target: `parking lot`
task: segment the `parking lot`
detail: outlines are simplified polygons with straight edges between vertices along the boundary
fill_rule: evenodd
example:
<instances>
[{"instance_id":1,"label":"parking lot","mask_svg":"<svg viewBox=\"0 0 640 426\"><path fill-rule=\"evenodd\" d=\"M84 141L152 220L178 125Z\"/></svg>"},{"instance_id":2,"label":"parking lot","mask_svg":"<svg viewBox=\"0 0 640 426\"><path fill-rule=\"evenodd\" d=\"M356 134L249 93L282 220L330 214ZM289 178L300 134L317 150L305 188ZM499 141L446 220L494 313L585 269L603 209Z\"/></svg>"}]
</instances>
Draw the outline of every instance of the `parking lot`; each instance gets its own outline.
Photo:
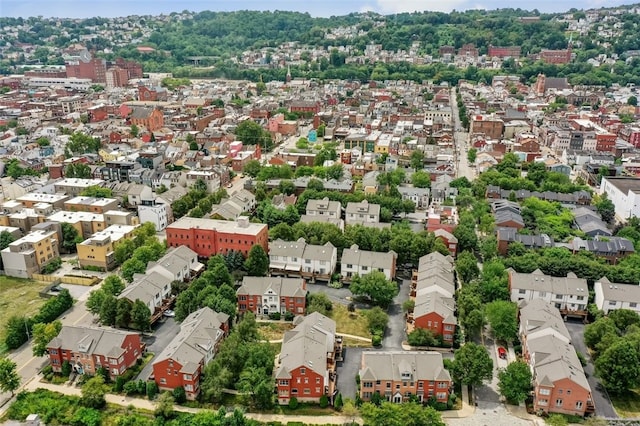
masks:
<instances>
[{"instance_id":1,"label":"parking lot","mask_svg":"<svg viewBox=\"0 0 640 426\"><path fill-rule=\"evenodd\" d=\"M153 353L157 356L166 348L173 339L180 331L180 325L172 318L163 317L154 327L154 330L152 334L143 336L143 341L147 346L147 352ZM152 359L139 374L138 378L144 380L148 379L152 372L152 364L156 360Z\"/></svg>"}]
</instances>

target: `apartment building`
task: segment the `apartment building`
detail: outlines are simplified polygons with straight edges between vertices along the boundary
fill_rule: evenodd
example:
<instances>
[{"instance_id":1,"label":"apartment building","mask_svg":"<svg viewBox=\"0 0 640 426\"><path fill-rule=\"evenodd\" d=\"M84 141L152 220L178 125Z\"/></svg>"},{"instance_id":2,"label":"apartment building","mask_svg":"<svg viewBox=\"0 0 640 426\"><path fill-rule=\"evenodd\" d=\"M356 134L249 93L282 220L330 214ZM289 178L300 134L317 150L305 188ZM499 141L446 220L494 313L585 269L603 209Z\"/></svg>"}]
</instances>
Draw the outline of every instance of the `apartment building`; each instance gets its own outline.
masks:
<instances>
[{"instance_id":1,"label":"apartment building","mask_svg":"<svg viewBox=\"0 0 640 426\"><path fill-rule=\"evenodd\" d=\"M605 315L614 310L621 309L625 309L634 311L640 315L640 286L633 284L623 284L611 282L607 277L603 277L594 283L594 291L595 295L594 300L598 309L603 311Z\"/></svg>"},{"instance_id":2,"label":"apartment building","mask_svg":"<svg viewBox=\"0 0 640 426\"><path fill-rule=\"evenodd\" d=\"M275 377L279 404L286 405L294 396L298 401L309 402L318 402L324 394L332 401L336 391L336 363L342 359L342 339L336 336L336 322L316 311L308 316L304 317L299 316L295 320L295 328L285 333L275 372Z\"/></svg>"},{"instance_id":3,"label":"apartment building","mask_svg":"<svg viewBox=\"0 0 640 426\"><path fill-rule=\"evenodd\" d=\"M269 268L272 275L281 275L289 277L301 277L312 281L319 280L328 282L335 271L337 262L337 249L329 242L323 245L315 245L307 244L303 237L298 240L290 242L279 239L269 243L269 255L270 263Z\"/></svg>"},{"instance_id":4,"label":"apartment building","mask_svg":"<svg viewBox=\"0 0 640 426\"><path fill-rule=\"evenodd\" d=\"M306 296L307 294L306 283L303 279L295 278L271 277L251 277L245 276L241 285L236 292L238 300L238 309L240 314L250 311L256 314L263 315L274 313L284 314L290 312L296 315L304 315L306 306Z\"/></svg>"},{"instance_id":5,"label":"apartment building","mask_svg":"<svg viewBox=\"0 0 640 426\"><path fill-rule=\"evenodd\" d=\"M5 273L8 276L24 278L31 278L33 274L40 273L43 267L59 257L58 240L58 236L56 231L36 230L9 244L9 246L1 251L1 255Z\"/></svg>"},{"instance_id":6,"label":"apartment building","mask_svg":"<svg viewBox=\"0 0 640 426\"><path fill-rule=\"evenodd\" d=\"M350 282L355 274L362 276L370 273L373 271L379 271L384 273L386 279L390 280L395 279L397 254L393 250L385 253L362 250L359 249L358 245L353 244L350 248L343 250L341 261L341 276L343 281Z\"/></svg>"},{"instance_id":7,"label":"apartment building","mask_svg":"<svg viewBox=\"0 0 640 426\"><path fill-rule=\"evenodd\" d=\"M20 202L24 207L29 208L33 208L37 204L42 203L46 203L52 205L56 209L60 209L64 208L64 202L68 200L69 196L62 194L57 194L37 193L31 192L16 198L16 201Z\"/></svg>"},{"instance_id":8,"label":"apartment building","mask_svg":"<svg viewBox=\"0 0 640 426\"><path fill-rule=\"evenodd\" d=\"M88 238L92 235L103 230L107 227L104 215L92 213L66 211L62 210L54 213L48 216L47 220L51 222L62 223L67 223L73 226L77 230L79 235L84 239Z\"/></svg>"},{"instance_id":9,"label":"apartment building","mask_svg":"<svg viewBox=\"0 0 640 426\"><path fill-rule=\"evenodd\" d=\"M135 274L132 282L116 297L119 299L126 299L133 303L137 300L142 301L148 307L152 317L164 306L168 306L171 298L171 284L172 280L164 275L156 271L146 271L145 274Z\"/></svg>"},{"instance_id":10,"label":"apartment building","mask_svg":"<svg viewBox=\"0 0 640 426\"><path fill-rule=\"evenodd\" d=\"M118 243L126 239L132 238L133 232L137 226L121 225L112 225L102 231L97 232L91 237L76 245L78 256L78 260L81 267L89 266L100 268L105 271L111 270L117 266L116 263L114 250Z\"/></svg>"},{"instance_id":11,"label":"apartment building","mask_svg":"<svg viewBox=\"0 0 640 426\"><path fill-rule=\"evenodd\" d=\"M200 381L204 367L215 357L221 343L229 330L229 315L222 313L218 313L206 306L192 313L181 323L179 332L156 358L153 364L153 379L161 391L171 391L178 387L183 387L188 400L195 400L200 392Z\"/></svg>"},{"instance_id":12,"label":"apartment building","mask_svg":"<svg viewBox=\"0 0 640 426\"><path fill-rule=\"evenodd\" d=\"M47 344L47 351L50 364L54 371L58 373L62 371L62 364L66 361L70 363L73 371L79 374L94 375L100 367L109 371L111 377L121 376L142 357L145 345L141 342L139 333L133 333L120 330L77 326L63 326L59 334Z\"/></svg>"},{"instance_id":13,"label":"apartment building","mask_svg":"<svg viewBox=\"0 0 640 426\"><path fill-rule=\"evenodd\" d=\"M155 201L151 204L140 204L137 208L139 219L141 223L145 223L150 222L154 224L156 230L159 231L164 230L169 224L173 222L173 213L170 204Z\"/></svg>"},{"instance_id":14,"label":"apartment building","mask_svg":"<svg viewBox=\"0 0 640 426\"><path fill-rule=\"evenodd\" d=\"M160 258L157 262L149 262L147 265L147 274L156 271L173 281L181 281L185 282L189 281L199 274L204 270L205 266L199 262L197 253L185 246L179 246L181 247L169 248L164 256Z\"/></svg>"},{"instance_id":15,"label":"apartment building","mask_svg":"<svg viewBox=\"0 0 640 426\"><path fill-rule=\"evenodd\" d=\"M407 316L407 329L416 328L421 328L431 331L434 336L440 336L445 344L453 345L457 320L455 314L455 301L454 296L456 287L455 283L453 259L449 256L445 256L437 252L433 252L420 258L418 269L413 271L410 292L410 296L414 303L414 308Z\"/></svg>"},{"instance_id":16,"label":"apartment building","mask_svg":"<svg viewBox=\"0 0 640 426\"><path fill-rule=\"evenodd\" d=\"M71 178L67 178L58 181L54 183L54 190L58 193L63 193L71 197L79 196L81 192L88 188L92 186L99 186L101 187L105 185L105 181L101 179L91 179Z\"/></svg>"},{"instance_id":17,"label":"apartment building","mask_svg":"<svg viewBox=\"0 0 640 426\"><path fill-rule=\"evenodd\" d=\"M102 214L110 210L118 210L120 202L116 199L110 198L97 198L91 197L80 196L69 199L64 202L64 210L75 212L87 212L99 214Z\"/></svg>"},{"instance_id":18,"label":"apartment building","mask_svg":"<svg viewBox=\"0 0 640 426\"><path fill-rule=\"evenodd\" d=\"M438 352L414 352L392 351L390 352L363 352L359 374L360 378L360 398L364 401L370 401L374 393L379 393L381 397L391 402L398 403L406 402L415 396L421 402L433 398L442 403L447 403L453 384L449 371L444 368L442 354Z\"/></svg>"},{"instance_id":19,"label":"apartment building","mask_svg":"<svg viewBox=\"0 0 640 426\"><path fill-rule=\"evenodd\" d=\"M337 219L340 219L342 215L342 210L341 203L337 201L331 201L326 197L320 200L312 199L308 200L306 208L306 215L312 217L320 216Z\"/></svg>"},{"instance_id":20,"label":"apartment building","mask_svg":"<svg viewBox=\"0 0 640 426\"><path fill-rule=\"evenodd\" d=\"M571 272L565 277L554 277L546 275L538 269L530 274L522 273L517 273L512 269L508 269L509 289L512 302L529 301L536 299L540 299L552 304L564 315L575 316L585 318L588 313L587 308L589 293L586 279L578 278L575 274Z\"/></svg>"},{"instance_id":21,"label":"apartment building","mask_svg":"<svg viewBox=\"0 0 640 426\"><path fill-rule=\"evenodd\" d=\"M541 299L534 299L520 302L520 319L519 334L525 361L530 365L533 375L534 399L533 403L534 411L542 411L546 413L557 413L581 416L594 413L595 409L590 387L579 359L572 344L570 335L566 327L560 311L550 303Z\"/></svg>"},{"instance_id":22,"label":"apartment building","mask_svg":"<svg viewBox=\"0 0 640 426\"><path fill-rule=\"evenodd\" d=\"M208 257L233 250L240 251L243 255L247 256L252 246L257 244L262 246L267 253L268 249L268 229L266 224L250 223L247 217L239 217L237 221L229 221L210 219L184 217L166 227L167 243L169 247L187 246L201 257Z\"/></svg>"},{"instance_id":23,"label":"apartment building","mask_svg":"<svg viewBox=\"0 0 640 426\"><path fill-rule=\"evenodd\" d=\"M354 202L349 202L346 207L345 214L345 225L353 225L371 223L380 223L380 205L376 204L371 204L366 200L358 203Z\"/></svg>"}]
</instances>

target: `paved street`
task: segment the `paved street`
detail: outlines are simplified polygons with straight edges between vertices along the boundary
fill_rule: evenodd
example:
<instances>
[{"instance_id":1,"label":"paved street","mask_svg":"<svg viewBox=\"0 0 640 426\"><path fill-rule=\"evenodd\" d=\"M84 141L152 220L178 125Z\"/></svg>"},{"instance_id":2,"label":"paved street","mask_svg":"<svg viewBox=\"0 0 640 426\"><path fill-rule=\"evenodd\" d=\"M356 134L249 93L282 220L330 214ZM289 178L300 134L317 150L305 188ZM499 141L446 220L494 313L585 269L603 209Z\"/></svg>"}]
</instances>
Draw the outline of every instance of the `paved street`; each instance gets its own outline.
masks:
<instances>
[{"instance_id":1,"label":"paved street","mask_svg":"<svg viewBox=\"0 0 640 426\"><path fill-rule=\"evenodd\" d=\"M456 95L456 91L452 89L450 100L452 111L453 125L455 130L454 133L454 139L455 143L454 147L454 151L456 155L456 177L466 177L471 182L475 177L476 170L468 163L467 156L467 152L470 147L469 144L469 134L463 130L459 115Z\"/></svg>"},{"instance_id":2,"label":"paved street","mask_svg":"<svg viewBox=\"0 0 640 426\"><path fill-rule=\"evenodd\" d=\"M404 279L399 287L399 293L394 299L392 304L388 310L389 320L382 344L382 350L388 351L393 350L402 350L402 342L406 339L404 315L402 309L402 304L409 299L409 292L410 280Z\"/></svg>"},{"instance_id":3,"label":"paved street","mask_svg":"<svg viewBox=\"0 0 640 426\"><path fill-rule=\"evenodd\" d=\"M151 352L156 356L160 354L168 345L171 341L180 331L180 325L176 322L174 318L169 318L163 317L162 321L155 325L153 333L149 336L143 336L143 342L147 344L147 352ZM138 376L138 379L147 380L152 372L152 365L155 359L152 359L145 367Z\"/></svg>"},{"instance_id":4,"label":"paved street","mask_svg":"<svg viewBox=\"0 0 640 426\"><path fill-rule=\"evenodd\" d=\"M593 362L589 355L587 348L584 342L584 324L580 322L569 321L565 323L571 337L571 341L576 351L582 353L587 361L587 364L584 368L592 393L596 409L596 415L609 418L619 418L609 399L606 391L599 382L595 374Z\"/></svg>"}]
</instances>

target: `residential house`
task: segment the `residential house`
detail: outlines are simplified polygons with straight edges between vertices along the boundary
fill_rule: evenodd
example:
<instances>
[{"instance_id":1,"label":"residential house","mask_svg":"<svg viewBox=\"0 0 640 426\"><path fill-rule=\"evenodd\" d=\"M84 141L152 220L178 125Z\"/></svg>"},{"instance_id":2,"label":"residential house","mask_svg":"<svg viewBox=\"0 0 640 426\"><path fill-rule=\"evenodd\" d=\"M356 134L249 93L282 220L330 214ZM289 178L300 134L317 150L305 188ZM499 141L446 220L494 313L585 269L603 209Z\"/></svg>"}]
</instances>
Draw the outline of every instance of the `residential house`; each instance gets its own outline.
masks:
<instances>
[{"instance_id":1,"label":"residential house","mask_svg":"<svg viewBox=\"0 0 640 426\"><path fill-rule=\"evenodd\" d=\"M320 216L327 217L335 219L340 219L342 215L342 210L340 202L336 201L331 201L326 197L320 200L316 200L312 199L308 200L306 208L306 215L313 217Z\"/></svg>"},{"instance_id":2,"label":"residential house","mask_svg":"<svg viewBox=\"0 0 640 426\"><path fill-rule=\"evenodd\" d=\"M144 345L141 341L139 333L135 333L105 328L99 328L76 326L63 326L59 334L47 344L47 352L50 365L54 371L60 373L64 362L69 362L73 371L79 374L95 375L100 367L106 369L112 378L122 375L142 357L144 350Z\"/></svg>"},{"instance_id":3,"label":"residential house","mask_svg":"<svg viewBox=\"0 0 640 426\"><path fill-rule=\"evenodd\" d=\"M625 284L613 283L607 277L603 277L594 283L594 291L595 295L594 300L597 307L607 315L610 311L620 309L628 309L640 314L640 286L633 284Z\"/></svg>"},{"instance_id":4,"label":"residential house","mask_svg":"<svg viewBox=\"0 0 640 426\"><path fill-rule=\"evenodd\" d=\"M255 197L251 192L244 189L240 189L232 194L231 198L222 200L220 204L212 206L212 210L211 217L227 220L236 220L244 213L250 213L254 211L257 205Z\"/></svg>"},{"instance_id":5,"label":"residential house","mask_svg":"<svg viewBox=\"0 0 640 426\"><path fill-rule=\"evenodd\" d=\"M503 256L507 254L509 245L513 242L518 242L523 244L526 249L538 249L548 247L554 247L555 243L553 239L546 234L532 235L519 234L516 228L504 228L502 227L497 229L497 244L498 252Z\"/></svg>"},{"instance_id":6,"label":"residential house","mask_svg":"<svg viewBox=\"0 0 640 426\"><path fill-rule=\"evenodd\" d=\"M188 400L195 400L200 392L200 382L204 368L215 356L221 343L229 330L229 315L222 313L218 313L208 307L204 307L191 313L180 325L180 331L154 360L153 367L153 379L161 391L171 391L178 387L183 387Z\"/></svg>"},{"instance_id":7,"label":"residential house","mask_svg":"<svg viewBox=\"0 0 640 426\"><path fill-rule=\"evenodd\" d=\"M261 245L266 253L268 249L268 232L267 225L248 222L248 218L240 216L236 221L229 221L210 219L184 217L166 227L167 243L169 247L187 246L201 257L209 257L220 253L224 254L232 250L240 251L246 257L253 245Z\"/></svg>"},{"instance_id":8,"label":"residential house","mask_svg":"<svg viewBox=\"0 0 640 426\"><path fill-rule=\"evenodd\" d=\"M119 202L117 199L109 198L100 198L79 196L69 199L64 202L64 210L80 212L86 212L102 214L110 210L117 210L119 207Z\"/></svg>"},{"instance_id":9,"label":"residential house","mask_svg":"<svg viewBox=\"0 0 640 426\"><path fill-rule=\"evenodd\" d=\"M169 306L174 298L171 294L171 284L172 280L166 276L156 271L148 271L144 274L135 274L132 282L116 297L119 299L126 299L133 303L137 300L141 301L148 307L151 314L151 322L155 322Z\"/></svg>"},{"instance_id":10,"label":"residential house","mask_svg":"<svg viewBox=\"0 0 640 426\"><path fill-rule=\"evenodd\" d=\"M598 212L587 207L580 207L573 210L574 222L577 228L581 231L585 233L585 235L592 238L601 235L607 237L611 237L612 233L608 228L606 223L601 218Z\"/></svg>"},{"instance_id":11,"label":"residential house","mask_svg":"<svg viewBox=\"0 0 640 426\"><path fill-rule=\"evenodd\" d=\"M360 380L359 397L366 402L371 401L372 396L377 393L385 400L396 403L400 403L410 401L412 397L417 397L418 401L423 402L433 397L439 402L446 403L452 390L453 383L449 371L444 368L442 354L438 352L414 352L392 351L390 352L363 352L359 374Z\"/></svg>"},{"instance_id":12,"label":"residential house","mask_svg":"<svg viewBox=\"0 0 640 426\"><path fill-rule=\"evenodd\" d=\"M147 265L147 274L156 271L173 281L177 281L188 282L204 270L204 265L198 261L198 257L197 253L185 246L173 247L168 249L165 255L156 262L149 262Z\"/></svg>"},{"instance_id":13,"label":"residential house","mask_svg":"<svg viewBox=\"0 0 640 426\"><path fill-rule=\"evenodd\" d=\"M270 263L269 268L272 275L281 275L289 277L301 277L313 281L320 280L329 282L336 268L337 260L337 249L329 242L323 245L313 245L306 243L303 237L295 241L290 242L279 239L269 243L269 255Z\"/></svg>"},{"instance_id":14,"label":"residential house","mask_svg":"<svg viewBox=\"0 0 640 426\"><path fill-rule=\"evenodd\" d=\"M305 317L299 316L294 319L295 328L285 333L280 354L278 355L275 376L279 404L283 405L288 404L291 398L295 397L298 401L307 402L318 402L321 397L326 395L332 403L336 392L336 363L342 359L342 339L336 335L336 322L316 311Z\"/></svg>"},{"instance_id":15,"label":"residential house","mask_svg":"<svg viewBox=\"0 0 640 426\"><path fill-rule=\"evenodd\" d=\"M80 243L76 244L79 264L82 267L88 266L100 268L105 271L111 270L117 266L115 256L115 246L126 239L132 238L134 229L138 226L122 225L112 225L107 228L94 234L94 235Z\"/></svg>"},{"instance_id":16,"label":"residential house","mask_svg":"<svg viewBox=\"0 0 640 426\"><path fill-rule=\"evenodd\" d=\"M523 357L530 367L533 375L533 408L535 412L556 413L571 415L582 417L595 412L591 389L579 359L571 342L571 337L566 327L560 311L550 303L542 299L530 299L519 303L520 308L519 313L520 320L519 335L522 345Z\"/></svg>"},{"instance_id":17,"label":"residential house","mask_svg":"<svg viewBox=\"0 0 640 426\"><path fill-rule=\"evenodd\" d=\"M616 264L628 255L635 253L635 249L633 243L626 238L609 236L596 235L593 240L586 240L576 237L568 244L568 248L575 253L581 250L586 250L592 253L596 256L604 259L611 264Z\"/></svg>"},{"instance_id":18,"label":"residential house","mask_svg":"<svg viewBox=\"0 0 640 426\"><path fill-rule=\"evenodd\" d=\"M380 223L380 205L376 204L370 204L366 199L358 203L356 202L349 202L346 207L345 220L346 225L352 225L370 223Z\"/></svg>"},{"instance_id":19,"label":"residential house","mask_svg":"<svg viewBox=\"0 0 640 426\"><path fill-rule=\"evenodd\" d=\"M452 256L445 256L437 252L433 252L420 258L418 269L413 271L410 292L410 296L414 303L414 308L407 316L407 329L418 328L426 329L432 332L434 336L441 336L443 343L452 345L454 338L457 321L455 314L455 303L454 296L456 287L454 273L453 260Z\"/></svg>"},{"instance_id":20,"label":"residential house","mask_svg":"<svg viewBox=\"0 0 640 426\"><path fill-rule=\"evenodd\" d=\"M245 276L241 285L236 292L238 299L238 309L240 314L250 311L262 315L267 315L273 313L285 314L287 311L298 315L304 315L306 306L306 298L307 292L305 280L298 278L268 277L253 277Z\"/></svg>"},{"instance_id":21,"label":"residential house","mask_svg":"<svg viewBox=\"0 0 640 426\"><path fill-rule=\"evenodd\" d=\"M599 194L606 194L609 200L614 203L617 219L625 221L632 217L640 217L640 178L636 177L612 177L608 176L602 178L599 190Z\"/></svg>"},{"instance_id":22,"label":"residential house","mask_svg":"<svg viewBox=\"0 0 640 426\"><path fill-rule=\"evenodd\" d=\"M434 232L435 237L441 240L449 250L451 256L455 257L457 252L458 239L451 233L446 230L447 229L436 229Z\"/></svg>"},{"instance_id":23,"label":"residential house","mask_svg":"<svg viewBox=\"0 0 640 426\"><path fill-rule=\"evenodd\" d=\"M173 213L170 204L162 202L162 198L158 198L149 204L140 204L137 208L139 219L141 223L145 223L150 222L154 224L156 231L163 231L167 226L173 222Z\"/></svg>"},{"instance_id":24,"label":"residential house","mask_svg":"<svg viewBox=\"0 0 640 426\"><path fill-rule=\"evenodd\" d=\"M0 252L1 254L5 275L10 276L24 278L31 278L33 274L40 273L46 265L59 258L59 238L57 232L50 230L36 230L12 242L4 249Z\"/></svg>"},{"instance_id":25,"label":"residential house","mask_svg":"<svg viewBox=\"0 0 640 426\"><path fill-rule=\"evenodd\" d=\"M524 273L517 273L512 269L508 269L508 276L510 296L512 302L529 301L536 299L540 299L552 304L565 316L574 316L586 318L589 293L586 279L578 278L572 271L565 277L556 277L545 275L539 268L530 274Z\"/></svg>"},{"instance_id":26,"label":"residential house","mask_svg":"<svg viewBox=\"0 0 640 426\"><path fill-rule=\"evenodd\" d=\"M401 195L403 200L412 201L415 205L417 209L425 209L429 207L430 193L430 188L422 188L401 186L397 188Z\"/></svg>"},{"instance_id":27,"label":"residential house","mask_svg":"<svg viewBox=\"0 0 640 426\"><path fill-rule=\"evenodd\" d=\"M67 178L54 182L54 189L56 193L63 193L71 197L79 196L81 192L88 188L92 186L104 186L105 181L101 179L91 179L71 178Z\"/></svg>"},{"instance_id":28,"label":"residential house","mask_svg":"<svg viewBox=\"0 0 640 426\"><path fill-rule=\"evenodd\" d=\"M343 281L350 282L356 274L360 276L366 275L374 271L378 271L383 272L387 280L391 280L395 279L396 269L397 252L391 251L385 253L362 250L359 249L358 245L353 244L350 248L343 250L341 261L341 276Z\"/></svg>"}]
</instances>

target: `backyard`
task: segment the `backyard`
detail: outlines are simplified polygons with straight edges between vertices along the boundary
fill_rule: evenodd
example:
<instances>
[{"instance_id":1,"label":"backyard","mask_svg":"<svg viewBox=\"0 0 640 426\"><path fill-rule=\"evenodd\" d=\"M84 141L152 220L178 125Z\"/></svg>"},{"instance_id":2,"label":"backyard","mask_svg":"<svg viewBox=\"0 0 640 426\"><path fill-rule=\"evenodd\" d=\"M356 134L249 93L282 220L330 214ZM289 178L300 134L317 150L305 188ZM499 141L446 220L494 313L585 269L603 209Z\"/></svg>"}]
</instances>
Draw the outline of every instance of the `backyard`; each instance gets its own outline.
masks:
<instances>
[{"instance_id":1,"label":"backyard","mask_svg":"<svg viewBox=\"0 0 640 426\"><path fill-rule=\"evenodd\" d=\"M36 281L4 276L0 276L0 353L5 352L4 344L4 340L6 336L6 325L9 318L15 315L19 315L30 316L38 311L43 304L45 300L39 296L39 292L47 286L47 283Z\"/></svg>"},{"instance_id":2,"label":"backyard","mask_svg":"<svg viewBox=\"0 0 640 426\"><path fill-rule=\"evenodd\" d=\"M618 415L622 418L640 418L640 390L636 389L637 390L630 390L624 395L610 395L612 403Z\"/></svg>"}]
</instances>

